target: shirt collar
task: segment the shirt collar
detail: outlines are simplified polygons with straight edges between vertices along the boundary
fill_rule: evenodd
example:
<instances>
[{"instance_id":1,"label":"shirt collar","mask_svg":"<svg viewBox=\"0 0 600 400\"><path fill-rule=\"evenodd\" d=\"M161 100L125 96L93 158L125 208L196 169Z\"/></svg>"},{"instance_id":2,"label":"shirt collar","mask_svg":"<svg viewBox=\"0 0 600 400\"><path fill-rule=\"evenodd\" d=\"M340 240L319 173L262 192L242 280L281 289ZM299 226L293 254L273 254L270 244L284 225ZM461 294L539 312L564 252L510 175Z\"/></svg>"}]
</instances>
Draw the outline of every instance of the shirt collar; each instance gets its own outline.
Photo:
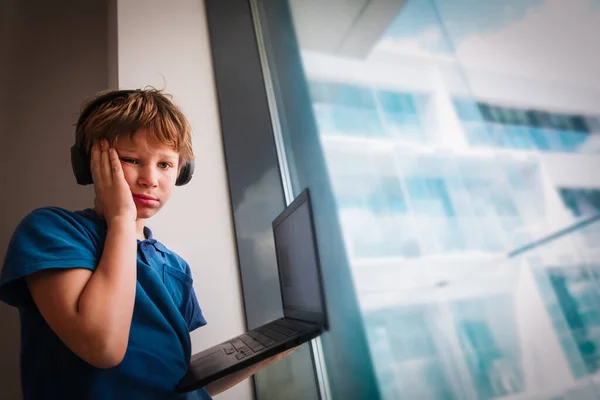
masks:
<instances>
[{"instance_id":1,"label":"shirt collar","mask_svg":"<svg viewBox=\"0 0 600 400\"><path fill-rule=\"evenodd\" d=\"M144 237L148 240L153 240L153 235L151 229L146 226L144 226L143 231Z\"/></svg>"},{"instance_id":2,"label":"shirt collar","mask_svg":"<svg viewBox=\"0 0 600 400\"><path fill-rule=\"evenodd\" d=\"M143 233L146 238L144 242L152 244L155 248L157 250L163 253L170 253L170 251L161 243L155 239L154 239L152 231L146 226L144 226Z\"/></svg>"}]
</instances>

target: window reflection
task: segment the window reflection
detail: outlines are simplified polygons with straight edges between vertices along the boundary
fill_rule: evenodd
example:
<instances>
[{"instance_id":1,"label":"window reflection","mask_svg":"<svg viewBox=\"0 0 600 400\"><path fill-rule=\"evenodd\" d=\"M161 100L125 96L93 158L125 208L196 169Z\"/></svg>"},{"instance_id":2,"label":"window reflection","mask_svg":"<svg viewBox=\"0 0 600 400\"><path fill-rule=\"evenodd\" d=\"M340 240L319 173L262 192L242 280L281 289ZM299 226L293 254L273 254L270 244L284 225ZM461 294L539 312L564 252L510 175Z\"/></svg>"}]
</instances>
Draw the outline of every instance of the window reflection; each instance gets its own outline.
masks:
<instances>
[{"instance_id":1,"label":"window reflection","mask_svg":"<svg viewBox=\"0 0 600 400\"><path fill-rule=\"evenodd\" d=\"M463 98L454 98L453 102L457 115L464 127L469 143L474 146L481 146L505 148L524 150L534 150L550 152L577 152L589 138L590 130L587 120L583 115L552 113L542 110L521 109L489 104Z\"/></svg>"},{"instance_id":2,"label":"window reflection","mask_svg":"<svg viewBox=\"0 0 600 400\"><path fill-rule=\"evenodd\" d=\"M562 200L569 209L573 216L578 217L588 217L600 213L600 189L589 189L567 188L561 188L560 193Z\"/></svg>"},{"instance_id":3,"label":"window reflection","mask_svg":"<svg viewBox=\"0 0 600 400\"><path fill-rule=\"evenodd\" d=\"M553 291L544 296L545 303L552 318L553 325L560 339L561 345L574 375L579 378L583 377L588 373L596 373L600 367L600 307L600 289L598 285L600 274L600 265L583 265L581 266L571 266L551 267L544 271L538 272L537 279L542 286L547 279Z\"/></svg>"},{"instance_id":4,"label":"window reflection","mask_svg":"<svg viewBox=\"0 0 600 400\"><path fill-rule=\"evenodd\" d=\"M589 260L599 257L600 222L569 234L566 239L534 247L533 242L600 212L600 175L588 173L598 165L597 154L600 149L600 109L589 100L598 99L566 77L556 82L541 77L547 64L533 75L528 64L536 64L525 53L517 57L507 49L520 48L511 29L535 17L540 20L521 32L535 32L541 25L556 26L543 18L559 15L560 2L543 1L407 0L385 33L365 52L346 54L342 46L327 50L311 35L298 34L314 112L341 223L380 391L384 399L509 399L598 398L594 381L600 381L600 299L597 268ZM529 245L529 250L519 258L509 258L510 251ZM298 16L306 17L306 3L294 2ZM552 43L542 43L532 53L550 51ZM481 57L482 52L494 60L504 59L505 65L497 65ZM497 44L502 34L513 40ZM585 0L575 1L582 8Z\"/></svg>"}]
</instances>

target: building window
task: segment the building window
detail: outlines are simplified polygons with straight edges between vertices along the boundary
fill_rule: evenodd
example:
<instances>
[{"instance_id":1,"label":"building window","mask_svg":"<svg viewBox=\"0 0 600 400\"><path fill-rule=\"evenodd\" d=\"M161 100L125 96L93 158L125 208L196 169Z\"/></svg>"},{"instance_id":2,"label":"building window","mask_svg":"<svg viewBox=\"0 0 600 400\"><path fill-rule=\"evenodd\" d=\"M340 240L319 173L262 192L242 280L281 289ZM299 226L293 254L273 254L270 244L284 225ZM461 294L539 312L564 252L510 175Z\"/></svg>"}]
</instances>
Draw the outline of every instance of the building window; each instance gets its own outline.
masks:
<instances>
[{"instance_id":1,"label":"building window","mask_svg":"<svg viewBox=\"0 0 600 400\"><path fill-rule=\"evenodd\" d=\"M445 355L449 345L442 335L438 334L434 323L435 305L426 305L389 309L381 309L364 315L369 338L372 347L376 353L374 359L381 388L383 388L386 399L402 398L411 399L440 399L451 400L459 398L455 393L451 383L452 377L452 372L447 366L452 363Z\"/></svg>"},{"instance_id":2,"label":"building window","mask_svg":"<svg viewBox=\"0 0 600 400\"><path fill-rule=\"evenodd\" d=\"M598 306L600 302L600 291L598 285L600 281L600 266L596 265L550 267L536 273L536 279L559 341L567 359L572 373L575 378L582 378L589 374L595 374L600 368L600 310Z\"/></svg>"},{"instance_id":3,"label":"building window","mask_svg":"<svg viewBox=\"0 0 600 400\"><path fill-rule=\"evenodd\" d=\"M484 147L494 147L524 150L535 150L549 152L578 152L588 139L591 131L590 122L593 118L579 115L552 113L540 110L528 110L502 106L460 98L454 98L453 102L456 113L463 125L468 142L473 146Z\"/></svg>"},{"instance_id":4,"label":"building window","mask_svg":"<svg viewBox=\"0 0 600 400\"><path fill-rule=\"evenodd\" d=\"M564 204L570 211L574 217L588 217L596 215L600 212L600 189L563 188L559 188L559 192Z\"/></svg>"},{"instance_id":5,"label":"building window","mask_svg":"<svg viewBox=\"0 0 600 400\"><path fill-rule=\"evenodd\" d=\"M353 136L367 138L387 137L410 142L424 142L426 138L420 119L420 112L427 100L427 96L410 93L397 92L386 90L376 90L369 87L344 83L327 82L314 80L309 83L314 110L321 135L326 136L336 135L343 136Z\"/></svg>"}]
</instances>

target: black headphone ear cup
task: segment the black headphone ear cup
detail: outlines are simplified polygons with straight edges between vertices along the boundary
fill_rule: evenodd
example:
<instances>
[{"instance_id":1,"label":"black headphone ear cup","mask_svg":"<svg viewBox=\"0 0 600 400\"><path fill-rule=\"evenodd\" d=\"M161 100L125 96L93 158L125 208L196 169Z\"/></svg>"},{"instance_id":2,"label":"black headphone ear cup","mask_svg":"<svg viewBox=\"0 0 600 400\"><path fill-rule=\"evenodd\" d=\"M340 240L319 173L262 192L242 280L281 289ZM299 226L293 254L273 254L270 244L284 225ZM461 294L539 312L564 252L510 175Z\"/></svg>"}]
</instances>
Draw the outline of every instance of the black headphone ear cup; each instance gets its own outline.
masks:
<instances>
[{"instance_id":1,"label":"black headphone ear cup","mask_svg":"<svg viewBox=\"0 0 600 400\"><path fill-rule=\"evenodd\" d=\"M88 185L93 183L91 171L90 166L90 158L88 153L82 148L74 144L71 148L71 161L72 167L77 183L81 185Z\"/></svg>"},{"instance_id":2,"label":"black headphone ear cup","mask_svg":"<svg viewBox=\"0 0 600 400\"><path fill-rule=\"evenodd\" d=\"M195 164L194 160L187 162L181 169L175 184L177 186L182 186L190 182L192 178L195 168Z\"/></svg>"}]
</instances>

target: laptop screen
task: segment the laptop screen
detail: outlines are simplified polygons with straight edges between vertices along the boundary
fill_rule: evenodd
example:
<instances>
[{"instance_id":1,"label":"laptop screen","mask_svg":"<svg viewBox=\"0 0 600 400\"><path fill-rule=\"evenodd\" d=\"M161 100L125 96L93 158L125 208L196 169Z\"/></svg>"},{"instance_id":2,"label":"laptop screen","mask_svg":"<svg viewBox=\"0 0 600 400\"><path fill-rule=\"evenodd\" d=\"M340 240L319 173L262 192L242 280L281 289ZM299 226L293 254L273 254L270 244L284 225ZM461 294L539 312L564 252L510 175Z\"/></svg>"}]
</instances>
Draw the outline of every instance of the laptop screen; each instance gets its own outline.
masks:
<instances>
[{"instance_id":1,"label":"laptop screen","mask_svg":"<svg viewBox=\"0 0 600 400\"><path fill-rule=\"evenodd\" d=\"M312 215L308 190L300 194L273 223L273 227L284 313L286 317L300 319L322 324L326 324L325 311L316 241L313 226Z\"/></svg>"}]
</instances>

